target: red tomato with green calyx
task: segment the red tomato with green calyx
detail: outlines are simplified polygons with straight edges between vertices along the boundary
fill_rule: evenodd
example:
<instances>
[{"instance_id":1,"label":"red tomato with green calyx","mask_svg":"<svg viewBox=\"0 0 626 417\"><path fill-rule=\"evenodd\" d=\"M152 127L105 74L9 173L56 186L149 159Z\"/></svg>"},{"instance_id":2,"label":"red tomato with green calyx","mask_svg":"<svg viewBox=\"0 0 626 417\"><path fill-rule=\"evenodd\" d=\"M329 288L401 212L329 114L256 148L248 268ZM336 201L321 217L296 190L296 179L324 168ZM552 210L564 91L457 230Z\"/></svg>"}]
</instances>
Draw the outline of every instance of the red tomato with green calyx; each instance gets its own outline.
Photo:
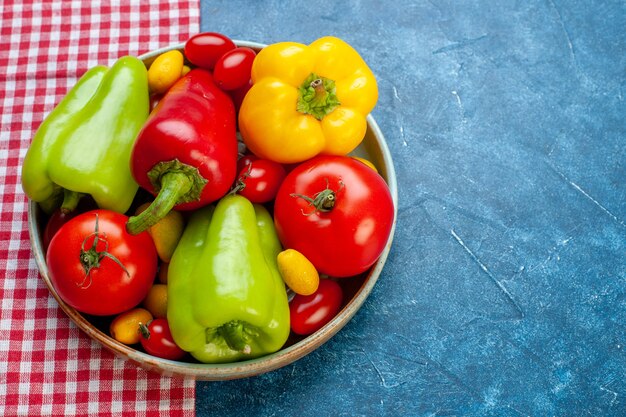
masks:
<instances>
[{"instance_id":1,"label":"red tomato with green calyx","mask_svg":"<svg viewBox=\"0 0 626 417\"><path fill-rule=\"evenodd\" d=\"M101 316L118 314L136 306L144 299L152 285L156 274L158 261L155 245L147 231L133 236L126 231L127 216L112 211L99 209L80 214L63 225L53 237L48 248L46 258L50 279L60 298L72 307L83 313Z\"/></svg>"},{"instance_id":2,"label":"red tomato with green calyx","mask_svg":"<svg viewBox=\"0 0 626 417\"><path fill-rule=\"evenodd\" d=\"M364 272L377 261L386 246L392 230L395 212L392 198L388 186L380 175L356 159L346 156L317 156L296 166L287 176L279 189L274 206L274 218L277 232L283 247L295 249L307 257L320 273L335 277L350 277Z\"/></svg>"},{"instance_id":3,"label":"red tomato with green calyx","mask_svg":"<svg viewBox=\"0 0 626 417\"><path fill-rule=\"evenodd\" d=\"M339 311L341 306L343 296L343 292L340 286L337 282L328 279L324 279L320 281L318 288L315 293L305 296L297 293L290 303L290 318L291 328L294 333L301 335L309 335L320 329L325 325L332 320Z\"/></svg>"}]
</instances>

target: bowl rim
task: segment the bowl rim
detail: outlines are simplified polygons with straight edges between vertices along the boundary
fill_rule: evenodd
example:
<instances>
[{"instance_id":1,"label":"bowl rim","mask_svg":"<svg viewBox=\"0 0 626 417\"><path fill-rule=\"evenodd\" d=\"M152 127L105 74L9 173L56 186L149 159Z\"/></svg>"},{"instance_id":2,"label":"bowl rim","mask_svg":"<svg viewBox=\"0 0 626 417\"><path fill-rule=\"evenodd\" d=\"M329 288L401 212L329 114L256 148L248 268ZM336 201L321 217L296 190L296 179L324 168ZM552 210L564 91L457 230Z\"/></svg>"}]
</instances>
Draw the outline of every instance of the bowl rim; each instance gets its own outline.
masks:
<instances>
[{"instance_id":1,"label":"bowl rim","mask_svg":"<svg viewBox=\"0 0 626 417\"><path fill-rule=\"evenodd\" d=\"M80 313L61 299L50 279L43 249L39 221L41 210L36 202L28 201L28 228L32 251L42 279L61 308L71 321L94 340L117 356L130 361L142 368L155 371L166 376L191 377L197 380L214 381L244 378L269 372L295 362L319 347L331 338L353 318L371 292L379 277L389 254L395 231L397 219L398 196L395 170L389 149L381 130L373 117L370 113L367 118L368 128L380 153L385 171L381 173L387 182L394 206L394 217L389 238L380 257L370 269L362 284L353 297L332 320L316 332L274 353L245 361L220 364L210 364L174 361L155 357L119 342L97 328ZM174 49L183 50L184 43L167 46L141 55L138 58L145 62L154 58L164 52ZM234 40L236 45L248 47L259 50L267 45L250 41Z\"/></svg>"}]
</instances>

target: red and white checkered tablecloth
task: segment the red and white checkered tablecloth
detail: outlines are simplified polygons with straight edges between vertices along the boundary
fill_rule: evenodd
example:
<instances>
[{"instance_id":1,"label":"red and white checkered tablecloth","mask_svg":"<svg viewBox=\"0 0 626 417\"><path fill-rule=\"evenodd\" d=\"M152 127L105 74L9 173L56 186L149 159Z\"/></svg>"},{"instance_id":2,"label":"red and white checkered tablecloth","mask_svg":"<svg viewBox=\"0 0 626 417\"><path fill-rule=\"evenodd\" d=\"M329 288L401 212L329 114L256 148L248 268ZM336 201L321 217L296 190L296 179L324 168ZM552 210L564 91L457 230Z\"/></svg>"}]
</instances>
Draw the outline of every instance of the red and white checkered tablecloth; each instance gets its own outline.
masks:
<instances>
[{"instance_id":1,"label":"red and white checkered tablecloth","mask_svg":"<svg viewBox=\"0 0 626 417\"><path fill-rule=\"evenodd\" d=\"M195 381L164 377L138 368L131 363L115 357L79 330L60 309L40 278L31 250L27 226L27 201L20 184L21 164L34 132L44 118L87 69L98 64L111 65L117 58L127 54L136 55L185 40L199 30L199 0L120 0L113 2L38 0L25 1L0 0L0 65L4 67L0 75L0 416L162 416L194 416Z\"/></svg>"}]
</instances>

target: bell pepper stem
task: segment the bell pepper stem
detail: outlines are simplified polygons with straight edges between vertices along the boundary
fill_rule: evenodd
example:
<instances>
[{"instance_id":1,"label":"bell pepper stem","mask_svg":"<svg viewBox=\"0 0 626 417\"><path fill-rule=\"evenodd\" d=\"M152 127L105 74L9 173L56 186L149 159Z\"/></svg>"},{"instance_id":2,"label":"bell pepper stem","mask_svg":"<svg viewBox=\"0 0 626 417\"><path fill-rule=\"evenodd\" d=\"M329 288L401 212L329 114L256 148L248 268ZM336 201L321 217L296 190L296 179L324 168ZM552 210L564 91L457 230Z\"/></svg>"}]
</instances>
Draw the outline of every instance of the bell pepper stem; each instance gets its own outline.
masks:
<instances>
[{"instance_id":1,"label":"bell pepper stem","mask_svg":"<svg viewBox=\"0 0 626 417\"><path fill-rule=\"evenodd\" d=\"M333 80L311 73L304 81L298 90L297 112L311 115L318 120L322 120L325 116L333 111L340 103L337 97L335 83Z\"/></svg>"},{"instance_id":2,"label":"bell pepper stem","mask_svg":"<svg viewBox=\"0 0 626 417\"><path fill-rule=\"evenodd\" d=\"M233 320L222 325L217 328L207 329L206 334L208 344L216 337L221 338L225 341L229 348L247 355L251 353L251 347L250 343L252 339L259 336L259 332L252 326L244 322L237 320Z\"/></svg>"},{"instance_id":3,"label":"bell pepper stem","mask_svg":"<svg viewBox=\"0 0 626 417\"><path fill-rule=\"evenodd\" d=\"M166 173L161 178L161 188L157 196L147 209L135 216L130 217L127 223L126 228L129 233L135 235L140 233L146 230L155 224L169 213L172 209L179 201L181 197L188 193L192 186L193 182L188 175L182 172L175 171Z\"/></svg>"},{"instance_id":4,"label":"bell pepper stem","mask_svg":"<svg viewBox=\"0 0 626 417\"><path fill-rule=\"evenodd\" d=\"M39 202L39 205L45 214L50 215L56 210L59 209L63 199L63 193L64 195L63 189L57 187L50 197L44 200Z\"/></svg>"},{"instance_id":5,"label":"bell pepper stem","mask_svg":"<svg viewBox=\"0 0 626 417\"><path fill-rule=\"evenodd\" d=\"M85 194L65 189L63 191L63 201L61 205L61 211L66 214L71 212L75 210L80 200Z\"/></svg>"}]
</instances>

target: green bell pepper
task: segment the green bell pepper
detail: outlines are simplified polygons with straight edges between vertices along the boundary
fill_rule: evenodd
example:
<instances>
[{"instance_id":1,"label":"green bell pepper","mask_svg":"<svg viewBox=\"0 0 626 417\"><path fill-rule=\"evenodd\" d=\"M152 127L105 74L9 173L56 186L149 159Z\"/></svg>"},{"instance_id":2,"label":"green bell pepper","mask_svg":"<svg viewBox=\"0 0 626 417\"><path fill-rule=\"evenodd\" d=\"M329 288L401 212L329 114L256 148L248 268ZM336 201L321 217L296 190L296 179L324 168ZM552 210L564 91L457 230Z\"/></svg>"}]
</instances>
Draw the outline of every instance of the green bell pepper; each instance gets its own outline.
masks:
<instances>
[{"instance_id":1,"label":"green bell pepper","mask_svg":"<svg viewBox=\"0 0 626 417\"><path fill-rule=\"evenodd\" d=\"M257 357L277 351L284 345L290 333L289 308L285 286L278 269L276 258L281 249L271 216L263 206L249 202L245 197L230 194L224 197L215 205L206 206L193 213L173 255L168 271L168 298L167 317L174 340L182 349L188 351L198 360L205 363L217 363L232 362Z\"/></svg>"},{"instance_id":2,"label":"green bell pepper","mask_svg":"<svg viewBox=\"0 0 626 417\"><path fill-rule=\"evenodd\" d=\"M110 69L100 66L90 69L46 118L37 131L24 159L21 178L23 190L31 200L38 202L48 211L54 207L53 201L64 198L62 208L70 212L76 206L79 197L85 194L91 195L99 207L123 213L128 210L138 189L138 185L131 175L129 163L131 150L137 135L147 118L149 111L149 96L146 66L138 58L127 56L117 60Z\"/></svg>"}]
</instances>

